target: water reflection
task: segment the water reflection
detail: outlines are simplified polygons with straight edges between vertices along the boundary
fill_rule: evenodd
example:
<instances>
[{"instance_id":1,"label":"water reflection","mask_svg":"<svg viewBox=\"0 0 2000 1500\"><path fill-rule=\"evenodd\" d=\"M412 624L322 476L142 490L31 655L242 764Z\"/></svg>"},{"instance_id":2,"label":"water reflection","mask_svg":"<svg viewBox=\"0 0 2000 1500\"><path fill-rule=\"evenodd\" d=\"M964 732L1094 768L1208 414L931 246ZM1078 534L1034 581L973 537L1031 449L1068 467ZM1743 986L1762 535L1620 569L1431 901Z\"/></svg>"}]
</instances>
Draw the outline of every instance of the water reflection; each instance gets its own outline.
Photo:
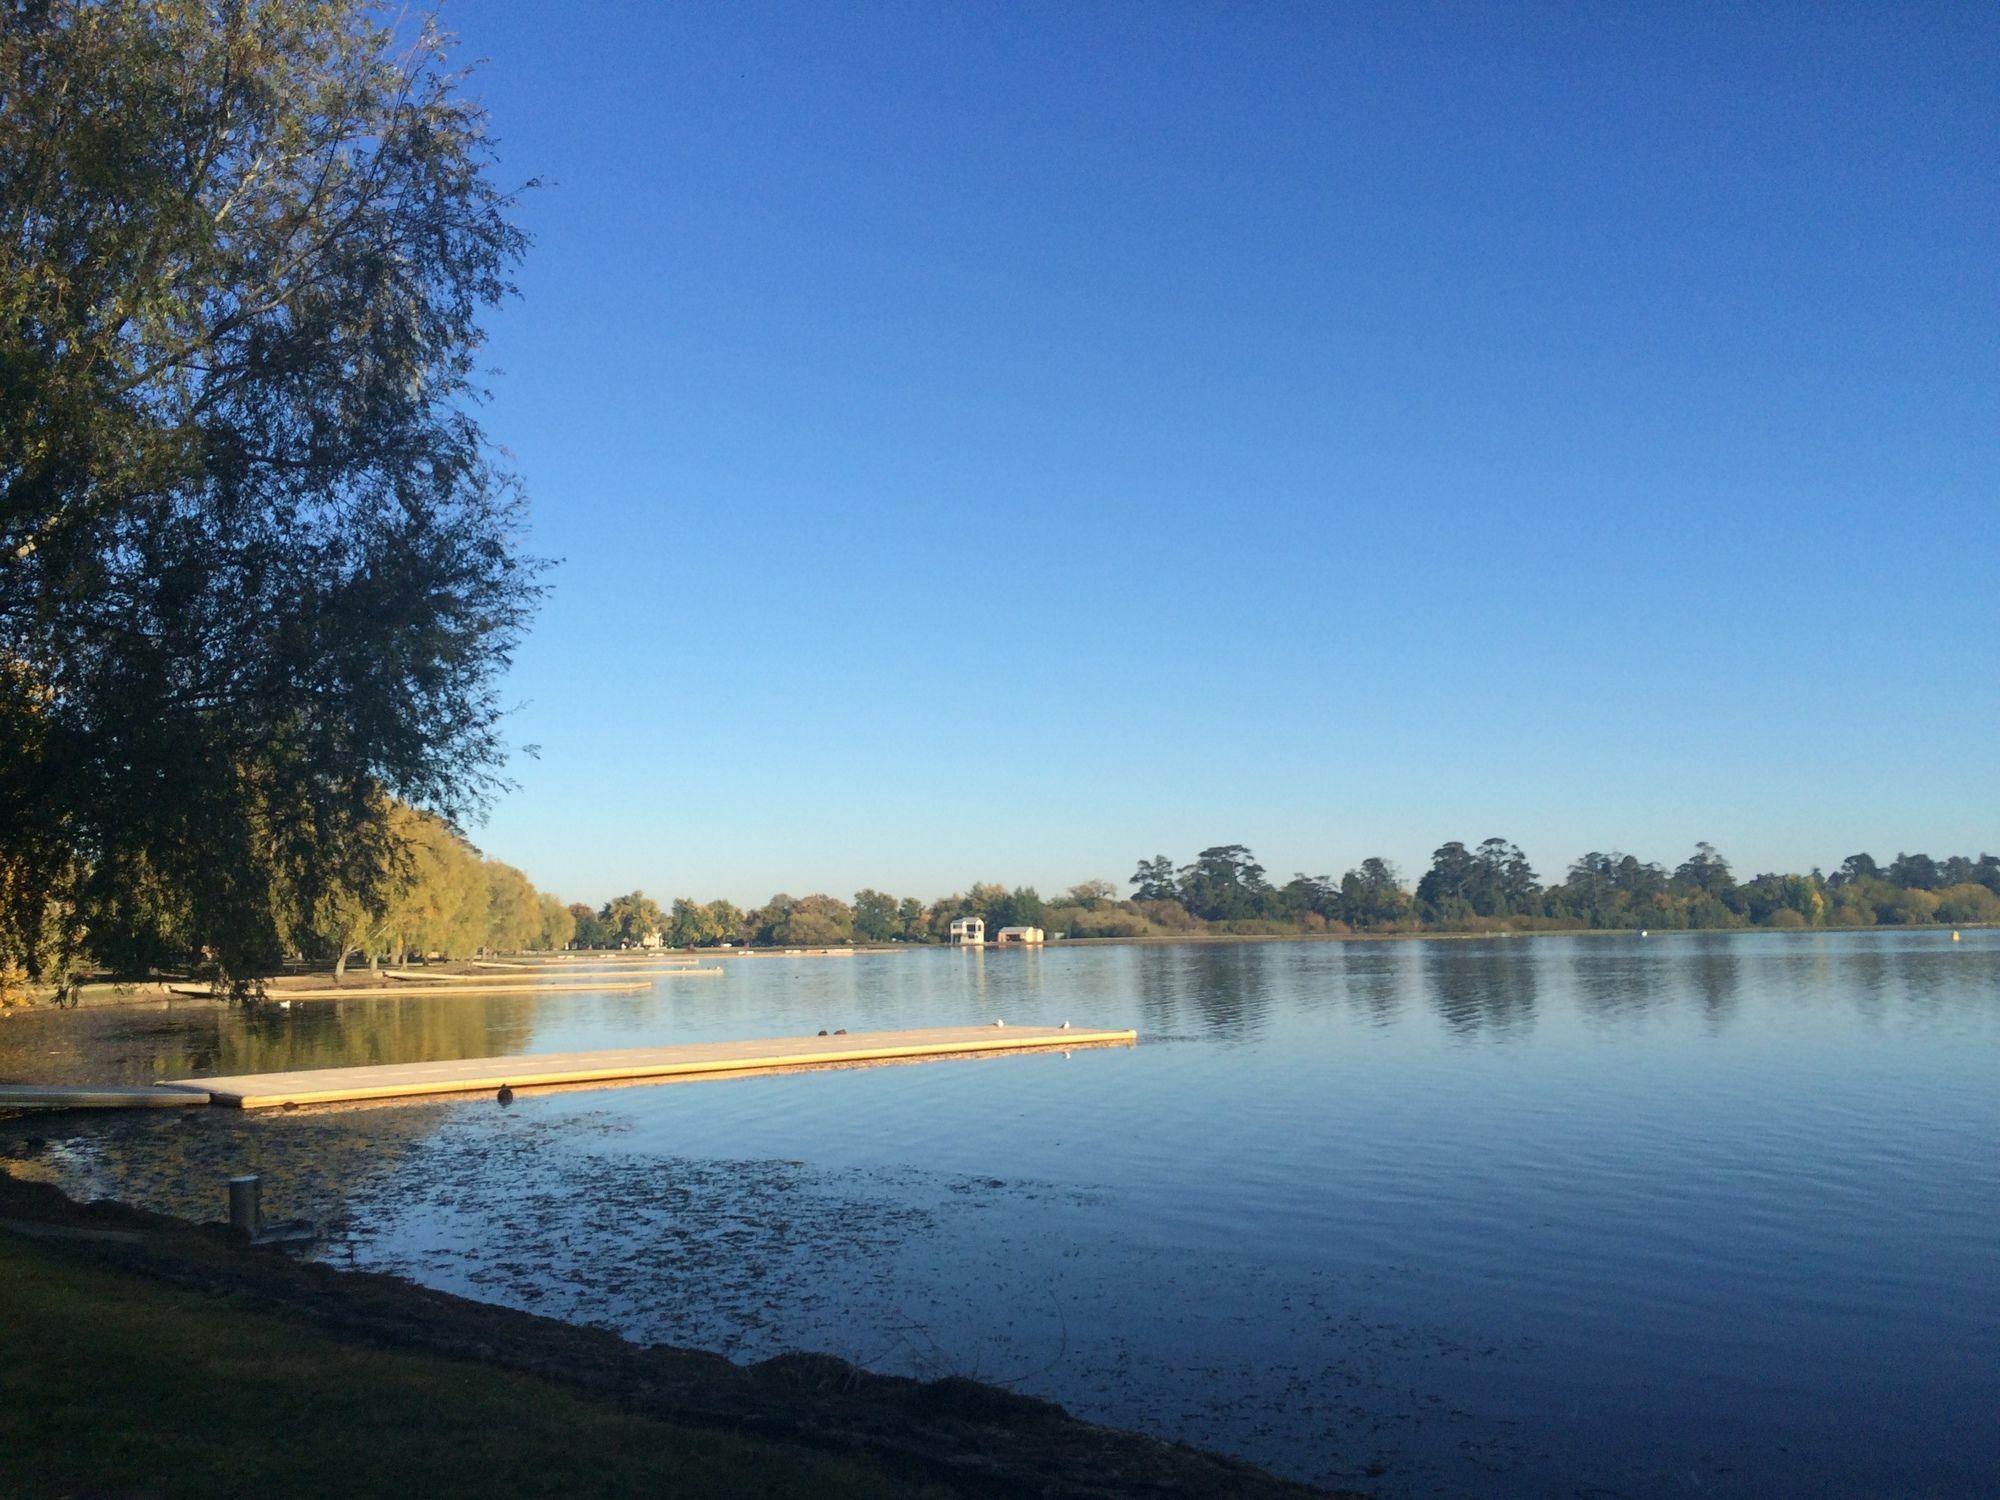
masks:
<instances>
[{"instance_id":1,"label":"water reflection","mask_svg":"<svg viewBox=\"0 0 2000 1500\"><path fill-rule=\"evenodd\" d=\"M1378 1028L1392 1026L1401 1014L1409 971L1410 944L1372 944L1364 948L1358 945L1343 948L1342 992L1351 1007L1371 1025Z\"/></svg>"},{"instance_id":2,"label":"water reflection","mask_svg":"<svg viewBox=\"0 0 2000 1500\"><path fill-rule=\"evenodd\" d=\"M1538 958L1533 943L1514 940L1431 942L1423 945L1426 996L1452 1036L1463 1041L1485 1036L1502 1041L1517 1040L1529 1034L1534 1026L1538 983Z\"/></svg>"},{"instance_id":3,"label":"water reflection","mask_svg":"<svg viewBox=\"0 0 2000 1500\"><path fill-rule=\"evenodd\" d=\"M78 1012L31 1012L0 1025L0 1078L38 1081L139 1083L211 1073L246 1073L407 1061L438 1061L522 1051L544 1001L536 997L441 996L299 1002L286 1009L273 1004L228 1005L200 1002L104 1007Z\"/></svg>"},{"instance_id":4,"label":"water reflection","mask_svg":"<svg viewBox=\"0 0 2000 1500\"><path fill-rule=\"evenodd\" d=\"M1665 939L1642 939L1635 934L1619 934L1578 940L1567 972L1581 1013L1593 1021L1631 1025L1659 1007L1665 992L1663 951L1671 946Z\"/></svg>"},{"instance_id":5,"label":"water reflection","mask_svg":"<svg viewBox=\"0 0 2000 1500\"><path fill-rule=\"evenodd\" d=\"M1886 995L1901 1003L1899 1008L1919 1015L1934 1015L1953 1004L1963 1004L1971 999L1963 983L1969 962L1969 951L1961 945L1951 945L1943 934L1924 934L1895 955L1896 963L1885 962L1887 955L1864 947L1847 955L1847 964L1866 976Z\"/></svg>"},{"instance_id":6,"label":"water reflection","mask_svg":"<svg viewBox=\"0 0 2000 1500\"><path fill-rule=\"evenodd\" d=\"M1740 965L1735 944L1725 935L1706 935L1693 941L1694 949L1685 964L1690 992L1703 1013L1708 1035L1718 1036L1726 1029L1739 1004Z\"/></svg>"},{"instance_id":7,"label":"water reflection","mask_svg":"<svg viewBox=\"0 0 2000 1500\"><path fill-rule=\"evenodd\" d=\"M1170 999L1179 1026L1190 1026L1205 1037L1233 1041L1244 1041L1262 1031L1275 996L1268 975L1276 944L1220 943L1145 949L1140 979L1147 992L1159 992Z\"/></svg>"}]
</instances>

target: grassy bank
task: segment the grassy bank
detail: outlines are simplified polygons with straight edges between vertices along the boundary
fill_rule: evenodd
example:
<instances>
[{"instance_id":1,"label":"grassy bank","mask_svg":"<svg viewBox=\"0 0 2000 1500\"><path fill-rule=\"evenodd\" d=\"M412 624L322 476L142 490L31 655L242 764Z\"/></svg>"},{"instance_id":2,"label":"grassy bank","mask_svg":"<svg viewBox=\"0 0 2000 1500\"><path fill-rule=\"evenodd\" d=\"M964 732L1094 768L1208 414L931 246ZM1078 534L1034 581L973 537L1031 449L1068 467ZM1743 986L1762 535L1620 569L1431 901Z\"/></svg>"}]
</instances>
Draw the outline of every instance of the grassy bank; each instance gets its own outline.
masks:
<instances>
[{"instance_id":1,"label":"grassy bank","mask_svg":"<svg viewBox=\"0 0 2000 1500\"><path fill-rule=\"evenodd\" d=\"M166 1289L130 1271L80 1263L62 1242L0 1233L0 1491L13 1496L272 1494L293 1495L683 1494L734 1498L784 1495L938 1497L950 1490L899 1479L863 1457L821 1454L779 1441L672 1423L532 1376L425 1353L374 1347L214 1292Z\"/></svg>"}]
</instances>

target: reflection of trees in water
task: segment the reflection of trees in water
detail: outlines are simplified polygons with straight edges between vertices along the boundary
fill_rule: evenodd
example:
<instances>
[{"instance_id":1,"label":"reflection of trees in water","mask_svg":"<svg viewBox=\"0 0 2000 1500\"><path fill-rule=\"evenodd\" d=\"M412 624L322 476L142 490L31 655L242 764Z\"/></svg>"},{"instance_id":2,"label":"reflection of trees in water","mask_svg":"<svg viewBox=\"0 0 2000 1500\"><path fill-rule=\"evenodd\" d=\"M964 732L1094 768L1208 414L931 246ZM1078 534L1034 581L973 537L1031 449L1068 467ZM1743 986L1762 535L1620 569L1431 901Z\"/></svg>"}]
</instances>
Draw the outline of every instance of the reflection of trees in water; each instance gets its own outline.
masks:
<instances>
[{"instance_id":1,"label":"reflection of trees in water","mask_svg":"<svg viewBox=\"0 0 2000 1500\"><path fill-rule=\"evenodd\" d=\"M1176 981L1180 956L1179 951L1160 947L1136 946L1115 950L1126 962L1120 981L1135 993L1143 1035L1149 1033L1157 1037L1181 1033L1183 1020L1182 994Z\"/></svg>"},{"instance_id":2,"label":"reflection of trees in water","mask_svg":"<svg viewBox=\"0 0 2000 1500\"><path fill-rule=\"evenodd\" d=\"M0 1028L0 1079L26 1082L139 1084L201 1070L214 1055L219 1005L205 1002L159 1002L65 1011L31 1011L11 1016Z\"/></svg>"},{"instance_id":3,"label":"reflection of trees in water","mask_svg":"<svg viewBox=\"0 0 2000 1500\"><path fill-rule=\"evenodd\" d=\"M1156 1034L1176 1034L1188 1028L1212 1037L1241 1038L1263 1029L1273 1001L1272 964L1291 961L1283 945L1248 943L1217 944L1135 947L1132 983L1136 986L1142 1025Z\"/></svg>"},{"instance_id":4,"label":"reflection of trees in water","mask_svg":"<svg viewBox=\"0 0 2000 1500\"><path fill-rule=\"evenodd\" d=\"M496 1055L495 1034L516 1038L525 1033L536 1004L535 997L442 997L301 1002L288 1011L269 1004L247 1006L227 1017L221 1027L214 1071L236 1074L400 1062L423 1062Z\"/></svg>"},{"instance_id":5,"label":"reflection of trees in water","mask_svg":"<svg viewBox=\"0 0 2000 1500\"><path fill-rule=\"evenodd\" d=\"M1989 1006L1996 974L1996 950L1951 943L1948 930L1915 934L1879 931L1852 935L1833 935L1812 944L1823 989L1851 992L1856 1009L1870 1020L1883 1020L1898 1010L1931 1019L1954 1009Z\"/></svg>"},{"instance_id":6,"label":"reflection of trees in water","mask_svg":"<svg viewBox=\"0 0 2000 1500\"><path fill-rule=\"evenodd\" d=\"M266 1072L375 1063L449 1060L514 1052L543 1000L533 996L507 997L443 996L296 1002L289 1010L270 1003L229 1006L206 1002L108 1007L85 1011L33 1013L9 1022L0 1036L0 1077L37 1082L142 1083L201 1074Z\"/></svg>"},{"instance_id":7,"label":"reflection of trees in water","mask_svg":"<svg viewBox=\"0 0 2000 1500\"><path fill-rule=\"evenodd\" d=\"M1342 979L1343 993L1351 1008L1364 1013L1372 1025L1383 1027L1394 1024L1402 1008L1402 991L1407 971L1407 945L1397 944L1393 950L1371 944L1366 951L1343 944L1345 963Z\"/></svg>"},{"instance_id":8,"label":"reflection of trees in water","mask_svg":"<svg viewBox=\"0 0 2000 1500\"><path fill-rule=\"evenodd\" d=\"M1524 1037L1532 1028L1536 1010L1538 960L1533 943L1498 940L1490 942L1433 942L1424 944L1423 971L1427 998L1454 1037L1469 1038L1488 1032L1496 1041Z\"/></svg>"},{"instance_id":9,"label":"reflection of trees in water","mask_svg":"<svg viewBox=\"0 0 2000 1500\"><path fill-rule=\"evenodd\" d=\"M1664 994L1663 962L1659 955L1671 951L1663 940L1644 940L1634 935L1620 934L1612 937L1577 939L1569 961L1579 1007L1587 1016L1604 1021L1631 1021L1658 1006Z\"/></svg>"},{"instance_id":10,"label":"reflection of trees in water","mask_svg":"<svg viewBox=\"0 0 2000 1500\"><path fill-rule=\"evenodd\" d=\"M1231 943L1194 948L1182 973L1192 1010L1199 1018L1203 1032L1234 1039L1263 1029L1272 999L1268 969L1273 957L1273 944Z\"/></svg>"},{"instance_id":11,"label":"reflection of trees in water","mask_svg":"<svg viewBox=\"0 0 2000 1500\"><path fill-rule=\"evenodd\" d=\"M1966 983L1968 973L1983 973L1989 982L1993 977L1992 956L1952 945L1947 934L1927 933L1906 945L1898 944L1887 956L1886 967L1893 967L1893 979L1884 985L1891 993L1900 988L1901 997L1916 1014L1933 1017L1949 1007L1975 1003L1983 1008L1993 993L1976 982ZM1872 951L1866 956L1875 963L1884 962ZM1986 964L1979 968L1982 956Z\"/></svg>"},{"instance_id":12,"label":"reflection of trees in water","mask_svg":"<svg viewBox=\"0 0 2000 1500\"><path fill-rule=\"evenodd\" d=\"M1687 976L1691 994L1700 1007L1711 1035L1720 1035L1734 1015L1739 1005L1740 967L1736 946L1726 935L1702 935L1680 940L1691 949L1682 968Z\"/></svg>"},{"instance_id":13,"label":"reflection of trees in water","mask_svg":"<svg viewBox=\"0 0 2000 1500\"><path fill-rule=\"evenodd\" d=\"M1885 1020L1891 1008L1892 990L1899 975L1900 965L1892 961L1893 957L1870 944L1837 963L1840 982L1853 996L1856 1011L1869 1022L1876 1023Z\"/></svg>"}]
</instances>

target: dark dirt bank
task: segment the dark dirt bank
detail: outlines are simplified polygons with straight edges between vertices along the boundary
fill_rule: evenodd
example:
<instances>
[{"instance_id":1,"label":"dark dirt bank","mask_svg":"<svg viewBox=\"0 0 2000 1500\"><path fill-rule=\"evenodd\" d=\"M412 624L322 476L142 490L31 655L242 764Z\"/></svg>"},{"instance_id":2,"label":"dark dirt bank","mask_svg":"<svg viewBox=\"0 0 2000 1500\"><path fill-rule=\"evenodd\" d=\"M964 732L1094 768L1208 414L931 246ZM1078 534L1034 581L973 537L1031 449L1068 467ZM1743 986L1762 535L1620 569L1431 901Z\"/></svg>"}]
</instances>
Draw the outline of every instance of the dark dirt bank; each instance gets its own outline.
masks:
<instances>
[{"instance_id":1,"label":"dark dirt bank","mask_svg":"<svg viewBox=\"0 0 2000 1500\"><path fill-rule=\"evenodd\" d=\"M971 1496L1179 1496L1278 1500L1330 1493L1275 1478L1245 1464L1188 1447L1077 1421L1056 1405L957 1377L928 1382L871 1374L830 1356L791 1353L747 1368L706 1352L634 1345L608 1333L454 1297L378 1273L339 1271L246 1246L220 1226L200 1226L107 1202L78 1205L50 1186L0 1176L0 1231L26 1234L81 1261L254 1307L369 1346L404 1349L483 1363L545 1379L622 1409L828 1452L861 1455L895 1473Z\"/></svg>"}]
</instances>

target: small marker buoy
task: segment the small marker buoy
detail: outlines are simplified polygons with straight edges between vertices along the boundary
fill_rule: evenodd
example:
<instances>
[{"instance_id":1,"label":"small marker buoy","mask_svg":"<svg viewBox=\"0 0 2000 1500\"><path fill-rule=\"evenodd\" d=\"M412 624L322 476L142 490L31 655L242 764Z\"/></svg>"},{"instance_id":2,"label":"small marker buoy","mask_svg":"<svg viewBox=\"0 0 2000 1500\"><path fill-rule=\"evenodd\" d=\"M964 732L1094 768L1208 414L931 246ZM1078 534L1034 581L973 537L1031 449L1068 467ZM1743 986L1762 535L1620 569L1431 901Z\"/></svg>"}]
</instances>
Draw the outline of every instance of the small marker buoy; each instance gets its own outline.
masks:
<instances>
[{"instance_id":1,"label":"small marker buoy","mask_svg":"<svg viewBox=\"0 0 2000 1500\"><path fill-rule=\"evenodd\" d=\"M1954 930L1951 935L1951 941L1956 942L1961 941L1961 936L1958 930Z\"/></svg>"},{"instance_id":2,"label":"small marker buoy","mask_svg":"<svg viewBox=\"0 0 2000 1500\"><path fill-rule=\"evenodd\" d=\"M497 1092L497 1102L503 1106L510 1105L514 1100L515 1095L511 1085L503 1084Z\"/></svg>"}]
</instances>

